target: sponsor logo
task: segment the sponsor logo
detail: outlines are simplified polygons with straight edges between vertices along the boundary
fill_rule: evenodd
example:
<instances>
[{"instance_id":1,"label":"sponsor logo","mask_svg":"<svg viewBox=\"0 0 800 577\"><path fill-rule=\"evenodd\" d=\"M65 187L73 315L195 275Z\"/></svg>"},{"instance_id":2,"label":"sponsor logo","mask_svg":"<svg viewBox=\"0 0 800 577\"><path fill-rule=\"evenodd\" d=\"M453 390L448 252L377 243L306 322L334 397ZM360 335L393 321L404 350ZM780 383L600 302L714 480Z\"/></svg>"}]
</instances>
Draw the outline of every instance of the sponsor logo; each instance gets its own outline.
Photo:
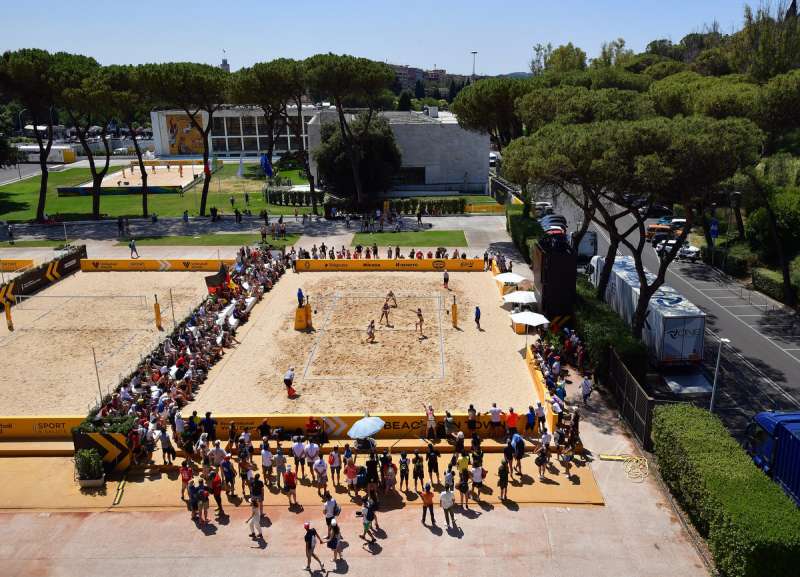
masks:
<instances>
[{"instance_id":1,"label":"sponsor logo","mask_svg":"<svg viewBox=\"0 0 800 577\"><path fill-rule=\"evenodd\" d=\"M6 429L10 430L13 429L13 425L10 423L0 423L0 436L4 433Z\"/></svg>"},{"instance_id":2,"label":"sponsor logo","mask_svg":"<svg viewBox=\"0 0 800 577\"><path fill-rule=\"evenodd\" d=\"M432 263L433 268L436 270L441 270L445 268L446 268L446 263L442 260L434 260Z\"/></svg>"},{"instance_id":3,"label":"sponsor logo","mask_svg":"<svg viewBox=\"0 0 800 577\"><path fill-rule=\"evenodd\" d=\"M100 264L98 261L92 261L92 265L95 269L99 268Z\"/></svg>"},{"instance_id":4,"label":"sponsor logo","mask_svg":"<svg viewBox=\"0 0 800 577\"><path fill-rule=\"evenodd\" d=\"M191 264L189 261L183 261L182 265L183 263L184 268L189 268Z\"/></svg>"},{"instance_id":5,"label":"sponsor logo","mask_svg":"<svg viewBox=\"0 0 800 577\"><path fill-rule=\"evenodd\" d=\"M24 291L29 287L30 287L34 286L38 284L42 281L41 277L22 284L22 291Z\"/></svg>"},{"instance_id":6,"label":"sponsor logo","mask_svg":"<svg viewBox=\"0 0 800 577\"><path fill-rule=\"evenodd\" d=\"M695 337L701 335L702 333L701 329L682 329L674 329L666 332L671 338L675 339L679 337L689 336L693 336Z\"/></svg>"},{"instance_id":7,"label":"sponsor logo","mask_svg":"<svg viewBox=\"0 0 800 577\"><path fill-rule=\"evenodd\" d=\"M45 434L53 432L63 432L65 429L65 423L63 422L45 421L34 423L32 428L34 434Z\"/></svg>"}]
</instances>

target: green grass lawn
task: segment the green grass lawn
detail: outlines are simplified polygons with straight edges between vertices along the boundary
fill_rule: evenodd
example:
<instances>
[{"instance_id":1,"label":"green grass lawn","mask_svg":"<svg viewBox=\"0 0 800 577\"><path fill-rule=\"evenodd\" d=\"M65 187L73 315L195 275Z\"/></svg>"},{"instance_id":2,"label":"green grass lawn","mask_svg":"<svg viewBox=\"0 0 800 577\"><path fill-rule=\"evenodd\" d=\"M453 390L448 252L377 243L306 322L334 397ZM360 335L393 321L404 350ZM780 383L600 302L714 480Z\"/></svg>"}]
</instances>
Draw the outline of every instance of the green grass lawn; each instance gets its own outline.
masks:
<instances>
[{"instance_id":1,"label":"green grass lawn","mask_svg":"<svg viewBox=\"0 0 800 577\"><path fill-rule=\"evenodd\" d=\"M374 243L383 246L420 247L464 247L468 246L463 230L436 230L434 231L406 232L356 233L353 238L351 246L359 245L370 246Z\"/></svg>"},{"instance_id":2,"label":"green grass lawn","mask_svg":"<svg viewBox=\"0 0 800 577\"><path fill-rule=\"evenodd\" d=\"M245 178L235 176L239 165L226 165L214 174L209 189L207 207L217 206L226 213L231 213L230 197L234 196L236 206L243 210L245 193L249 194L249 209L256 215L266 206L270 214L294 214L295 207L266 204L261 192L263 181L255 176L254 165L245 165ZM60 172L49 173L47 197L45 212L50 215L57 215L66 220L77 220L91 218L91 197L58 197L56 189L61 186L74 186L92 179L89 168L73 168ZM34 219L41 177L37 176L22 181L0 186L0 220L25 221ZM179 217L187 209L192 217L198 215L202 188L201 182L181 196L177 194L154 194L148 196L148 210L164 217ZM123 216L134 217L141 216L141 195L126 195L122 196L102 196L100 201L101 213L111 217ZM296 170L281 174L290 176L298 184L305 183ZM310 207L296 207L300 214L310 212ZM109 172L116 171L122 167L112 167Z\"/></svg>"},{"instance_id":3,"label":"green grass lawn","mask_svg":"<svg viewBox=\"0 0 800 577\"><path fill-rule=\"evenodd\" d=\"M137 246L237 246L254 245L260 243L261 238L259 233L246 233L216 234L212 233L194 236L145 236L136 238ZM287 239L273 240L268 237L268 242L276 247L291 246L295 244L300 236L296 234L287 234ZM117 246L127 246L128 240L117 242Z\"/></svg>"},{"instance_id":4,"label":"green grass lawn","mask_svg":"<svg viewBox=\"0 0 800 577\"><path fill-rule=\"evenodd\" d=\"M244 163L244 179L258 181L259 185L264 183L264 178L260 173L260 165L251 163L250 164ZM222 168L214 173L217 177L226 178L237 177L239 167L239 163L225 163ZM287 171L279 171L278 175L284 178L290 178L295 185L308 184L308 180L304 177L300 175L301 170L289 170Z\"/></svg>"},{"instance_id":5,"label":"green grass lawn","mask_svg":"<svg viewBox=\"0 0 800 577\"><path fill-rule=\"evenodd\" d=\"M19 240L11 244L7 241L0 241L0 248L30 247L60 247L64 245L64 240L50 240L44 239L42 240Z\"/></svg>"}]
</instances>

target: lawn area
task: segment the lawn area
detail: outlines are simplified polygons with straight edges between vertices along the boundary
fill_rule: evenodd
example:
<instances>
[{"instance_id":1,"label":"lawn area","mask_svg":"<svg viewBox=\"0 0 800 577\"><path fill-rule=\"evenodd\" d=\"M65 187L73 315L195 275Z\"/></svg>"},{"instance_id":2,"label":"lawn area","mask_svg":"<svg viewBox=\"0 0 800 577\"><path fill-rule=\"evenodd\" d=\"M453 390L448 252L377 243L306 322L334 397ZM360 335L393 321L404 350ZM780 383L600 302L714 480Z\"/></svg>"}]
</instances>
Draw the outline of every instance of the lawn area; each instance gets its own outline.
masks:
<instances>
[{"instance_id":1,"label":"lawn area","mask_svg":"<svg viewBox=\"0 0 800 577\"><path fill-rule=\"evenodd\" d=\"M463 230L437 230L433 231L366 233L355 233L350 246L360 245L367 246L376 243L380 246L423 247L464 247L468 246Z\"/></svg>"},{"instance_id":2,"label":"lawn area","mask_svg":"<svg viewBox=\"0 0 800 577\"><path fill-rule=\"evenodd\" d=\"M266 204L261 193L263 181L255 176L256 165L245 165L245 178L236 177L238 164L227 164L214 174L210 186L206 207L216 206L226 212L230 212L230 197L234 196L236 206L243 210L245 193L249 194L249 209L256 215L266 206L270 214L294 214L295 207ZM50 215L57 215L66 220L89 219L91 212L91 196L58 198L56 189L61 186L75 186L91 179L89 168L73 168L60 172L49 173L46 207L45 212ZM0 186L0 220L25 221L34 219L39 189L40 177L36 176L22 181ZM148 196L148 210L164 217L178 217L187 209L192 217L198 215L202 188L201 182L181 196L174 194L154 194ZM100 201L101 213L111 217L123 216L134 217L141 216L141 195L127 195L123 196L103 196ZM305 182L296 171L288 171L284 176L290 176L298 185ZM310 212L310 207L296 207L300 214ZM111 167L110 172L118 171L121 167Z\"/></svg>"},{"instance_id":3,"label":"lawn area","mask_svg":"<svg viewBox=\"0 0 800 577\"><path fill-rule=\"evenodd\" d=\"M244 163L244 174L243 178L247 180L254 180L258 182L260 191L260 185L264 183L264 178L260 173L260 165L253 163ZM232 177L238 179L237 175L239 167L239 163L225 163L221 169L215 172L215 176L218 176L223 179L227 179ZM279 171L278 175L284 178L290 178L293 184L297 185L308 184L308 180L300 175L301 170L289 170L287 171Z\"/></svg>"},{"instance_id":4,"label":"lawn area","mask_svg":"<svg viewBox=\"0 0 800 577\"><path fill-rule=\"evenodd\" d=\"M64 240L51 240L43 239L41 240L19 240L11 244L7 241L0 241L0 248L9 248L40 247L60 247L64 245Z\"/></svg>"},{"instance_id":5,"label":"lawn area","mask_svg":"<svg viewBox=\"0 0 800 577\"><path fill-rule=\"evenodd\" d=\"M255 245L261 242L260 233L247 233L215 234L212 233L194 236L160 236L136 237L137 246L236 246ZM291 246L295 244L300 236L296 234L287 234L287 239L273 240L268 237L268 242L276 247ZM117 246L127 246L128 240L117 242Z\"/></svg>"}]
</instances>

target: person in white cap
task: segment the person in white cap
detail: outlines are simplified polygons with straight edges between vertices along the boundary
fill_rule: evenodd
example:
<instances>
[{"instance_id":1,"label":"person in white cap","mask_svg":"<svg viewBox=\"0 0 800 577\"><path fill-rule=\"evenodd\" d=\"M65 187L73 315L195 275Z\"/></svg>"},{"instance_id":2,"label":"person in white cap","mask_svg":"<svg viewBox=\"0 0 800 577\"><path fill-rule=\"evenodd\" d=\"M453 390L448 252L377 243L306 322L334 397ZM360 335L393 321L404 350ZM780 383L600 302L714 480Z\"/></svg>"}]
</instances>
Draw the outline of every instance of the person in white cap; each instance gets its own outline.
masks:
<instances>
[{"instance_id":1,"label":"person in white cap","mask_svg":"<svg viewBox=\"0 0 800 577\"><path fill-rule=\"evenodd\" d=\"M336 519L332 519L329 529L330 533L327 543L328 548L333 551L333 561L342 560L342 552L343 546L340 527L339 527Z\"/></svg>"}]
</instances>

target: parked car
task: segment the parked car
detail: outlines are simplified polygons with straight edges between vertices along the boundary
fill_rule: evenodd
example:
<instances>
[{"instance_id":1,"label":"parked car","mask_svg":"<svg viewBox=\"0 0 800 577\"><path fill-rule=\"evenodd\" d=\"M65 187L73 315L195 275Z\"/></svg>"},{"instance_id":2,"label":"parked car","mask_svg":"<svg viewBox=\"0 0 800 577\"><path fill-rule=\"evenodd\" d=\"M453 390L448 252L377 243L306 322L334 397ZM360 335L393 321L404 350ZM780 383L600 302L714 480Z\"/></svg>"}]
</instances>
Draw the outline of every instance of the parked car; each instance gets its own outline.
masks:
<instances>
[{"instance_id":1,"label":"parked car","mask_svg":"<svg viewBox=\"0 0 800 577\"><path fill-rule=\"evenodd\" d=\"M544 216L553 213L553 208L550 202L543 201L539 201L534 203L534 208L538 216Z\"/></svg>"},{"instance_id":2,"label":"parked car","mask_svg":"<svg viewBox=\"0 0 800 577\"><path fill-rule=\"evenodd\" d=\"M691 245L688 241L684 241L676 256L677 259L682 260L688 260L695 263L700 257L700 249ZM659 258L664 258L673 248L678 241L677 239L661 241L655 248Z\"/></svg>"},{"instance_id":3,"label":"parked car","mask_svg":"<svg viewBox=\"0 0 800 577\"><path fill-rule=\"evenodd\" d=\"M673 239L673 234L670 232L657 232L652 236L651 240L651 244L653 248L657 247L661 242Z\"/></svg>"},{"instance_id":4,"label":"parked car","mask_svg":"<svg viewBox=\"0 0 800 577\"><path fill-rule=\"evenodd\" d=\"M662 233L669 234L670 236L674 233L669 225L656 224L652 224L647 226L645 233L645 238L652 240L657 234Z\"/></svg>"}]
</instances>

